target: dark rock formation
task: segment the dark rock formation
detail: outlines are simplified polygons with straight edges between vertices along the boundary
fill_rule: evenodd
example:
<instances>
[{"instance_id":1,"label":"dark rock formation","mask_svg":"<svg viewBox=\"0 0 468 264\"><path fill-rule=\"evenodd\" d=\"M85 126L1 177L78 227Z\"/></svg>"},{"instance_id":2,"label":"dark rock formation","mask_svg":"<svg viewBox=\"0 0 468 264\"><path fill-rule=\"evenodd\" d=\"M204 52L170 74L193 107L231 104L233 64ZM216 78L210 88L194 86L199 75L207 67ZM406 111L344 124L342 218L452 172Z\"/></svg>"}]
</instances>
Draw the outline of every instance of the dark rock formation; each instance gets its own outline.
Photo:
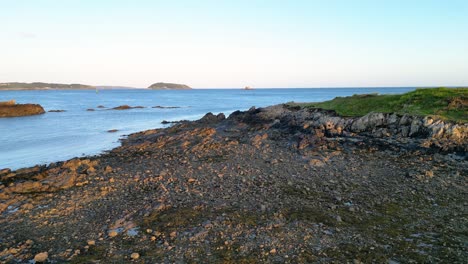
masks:
<instances>
[{"instance_id":1,"label":"dark rock formation","mask_svg":"<svg viewBox=\"0 0 468 264\"><path fill-rule=\"evenodd\" d=\"M133 107L128 105L120 105L122 106L115 107L110 110L127 110L132 109L145 108L142 106L137 106Z\"/></svg>"},{"instance_id":2,"label":"dark rock formation","mask_svg":"<svg viewBox=\"0 0 468 264\"><path fill-rule=\"evenodd\" d=\"M172 106L161 106L157 105L159 106L155 106L151 108L166 109L173 109L180 108L182 107Z\"/></svg>"}]
</instances>

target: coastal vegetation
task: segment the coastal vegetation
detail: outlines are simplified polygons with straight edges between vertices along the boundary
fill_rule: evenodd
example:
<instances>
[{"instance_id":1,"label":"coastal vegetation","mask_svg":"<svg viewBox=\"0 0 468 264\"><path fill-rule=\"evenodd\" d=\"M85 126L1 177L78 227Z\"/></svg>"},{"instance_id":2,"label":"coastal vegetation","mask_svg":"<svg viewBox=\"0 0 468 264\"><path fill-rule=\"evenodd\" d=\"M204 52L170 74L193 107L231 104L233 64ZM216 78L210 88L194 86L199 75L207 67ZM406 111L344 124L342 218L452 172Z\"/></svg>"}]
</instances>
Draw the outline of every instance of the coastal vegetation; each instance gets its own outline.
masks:
<instances>
[{"instance_id":1,"label":"coastal vegetation","mask_svg":"<svg viewBox=\"0 0 468 264\"><path fill-rule=\"evenodd\" d=\"M161 82L157 82L159 83L155 83L148 87L149 89L164 90L184 90L193 89L187 85L183 84L167 83Z\"/></svg>"},{"instance_id":2,"label":"coastal vegetation","mask_svg":"<svg viewBox=\"0 0 468 264\"><path fill-rule=\"evenodd\" d=\"M7 83L0 83L0 90L29 90L52 89L95 89L95 87L94 86L79 84L70 84L50 83L34 82L30 83L18 82L11 82Z\"/></svg>"},{"instance_id":3,"label":"coastal vegetation","mask_svg":"<svg viewBox=\"0 0 468 264\"><path fill-rule=\"evenodd\" d=\"M356 95L348 97L337 97L330 101L311 103L294 103L291 105L297 105L308 108L320 108L330 110L334 110L339 114L343 116L362 116L372 112L392 113L407 114L423 116L427 115L436 116L442 119L463 122L468 122L468 88L424 88L403 94L387 95L372 94Z\"/></svg>"}]
</instances>

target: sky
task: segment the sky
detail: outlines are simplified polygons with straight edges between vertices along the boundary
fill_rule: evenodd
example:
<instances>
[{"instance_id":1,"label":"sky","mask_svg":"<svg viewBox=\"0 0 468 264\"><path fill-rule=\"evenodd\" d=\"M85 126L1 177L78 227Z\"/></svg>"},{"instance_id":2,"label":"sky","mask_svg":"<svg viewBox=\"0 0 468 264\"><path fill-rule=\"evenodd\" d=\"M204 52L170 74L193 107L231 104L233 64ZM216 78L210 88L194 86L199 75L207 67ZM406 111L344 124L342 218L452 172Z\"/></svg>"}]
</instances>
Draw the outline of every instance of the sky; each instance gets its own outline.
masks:
<instances>
[{"instance_id":1,"label":"sky","mask_svg":"<svg viewBox=\"0 0 468 264\"><path fill-rule=\"evenodd\" d=\"M409 86L468 86L468 0L462 0L287 0L212 0L171 0L0 0L0 82L45 82L146 87L155 82L183 83L197 88L235 88L247 86L269 88Z\"/></svg>"}]
</instances>

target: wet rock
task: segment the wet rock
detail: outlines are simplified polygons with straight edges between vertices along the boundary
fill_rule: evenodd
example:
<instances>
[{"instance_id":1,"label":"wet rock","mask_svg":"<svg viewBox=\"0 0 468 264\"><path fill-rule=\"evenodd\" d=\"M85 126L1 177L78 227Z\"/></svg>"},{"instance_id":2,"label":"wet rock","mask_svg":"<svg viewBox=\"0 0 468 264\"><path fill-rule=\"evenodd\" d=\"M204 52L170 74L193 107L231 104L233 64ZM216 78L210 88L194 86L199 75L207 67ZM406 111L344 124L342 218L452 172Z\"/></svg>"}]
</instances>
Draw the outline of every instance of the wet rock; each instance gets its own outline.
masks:
<instances>
[{"instance_id":1,"label":"wet rock","mask_svg":"<svg viewBox=\"0 0 468 264\"><path fill-rule=\"evenodd\" d=\"M132 109L145 108L142 106L137 106L133 107L128 105L120 105L122 106L118 106L110 109L115 110L127 110Z\"/></svg>"},{"instance_id":2,"label":"wet rock","mask_svg":"<svg viewBox=\"0 0 468 264\"><path fill-rule=\"evenodd\" d=\"M154 106L151 108L166 109L175 109L180 108L182 107L172 106L162 106L156 105L158 106Z\"/></svg>"}]
</instances>

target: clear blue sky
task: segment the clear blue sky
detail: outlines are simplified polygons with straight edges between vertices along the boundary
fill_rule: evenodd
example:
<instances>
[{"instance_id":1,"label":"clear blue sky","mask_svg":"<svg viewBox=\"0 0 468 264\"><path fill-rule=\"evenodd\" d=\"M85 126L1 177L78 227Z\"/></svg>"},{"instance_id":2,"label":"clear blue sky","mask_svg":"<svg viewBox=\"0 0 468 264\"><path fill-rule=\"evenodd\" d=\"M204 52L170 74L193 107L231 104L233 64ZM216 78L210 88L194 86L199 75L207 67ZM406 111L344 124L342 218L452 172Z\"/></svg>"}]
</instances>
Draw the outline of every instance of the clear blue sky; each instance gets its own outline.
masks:
<instances>
[{"instance_id":1,"label":"clear blue sky","mask_svg":"<svg viewBox=\"0 0 468 264\"><path fill-rule=\"evenodd\" d=\"M185 83L194 87L295 87L409 86L468 85L468 0L462 0L340 0L287 0L186 1L130 0L0 0L0 82L15 81L34 81L137 86L144 87L159 81Z\"/></svg>"}]
</instances>

